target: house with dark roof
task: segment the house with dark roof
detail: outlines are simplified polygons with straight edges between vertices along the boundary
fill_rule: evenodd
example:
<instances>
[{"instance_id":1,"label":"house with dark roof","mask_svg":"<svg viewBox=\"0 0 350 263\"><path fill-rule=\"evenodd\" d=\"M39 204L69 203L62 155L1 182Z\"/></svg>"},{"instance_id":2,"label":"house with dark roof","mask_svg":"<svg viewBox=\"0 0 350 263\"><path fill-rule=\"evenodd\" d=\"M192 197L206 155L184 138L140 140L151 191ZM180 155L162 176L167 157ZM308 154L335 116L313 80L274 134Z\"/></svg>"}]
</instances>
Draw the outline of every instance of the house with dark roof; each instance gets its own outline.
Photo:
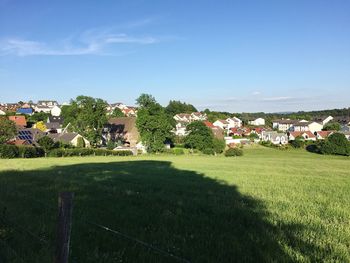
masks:
<instances>
[{"instance_id":1,"label":"house with dark roof","mask_svg":"<svg viewBox=\"0 0 350 263\"><path fill-rule=\"evenodd\" d=\"M109 140L116 141L123 141L125 144L125 146L135 147L138 142L139 142L140 138L140 136L138 130L136 126L136 118L134 117L119 117L115 118L111 118L105 128L104 127L102 138L103 136L103 143L106 144Z\"/></svg>"},{"instance_id":2,"label":"house with dark roof","mask_svg":"<svg viewBox=\"0 0 350 263\"><path fill-rule=\"evenodd\" d=\"M38 146L38 145L37 141L42 137L46 135L46 133L38 129L34 128L18 128L17 133L17 135L14 140L12 140L8 143L12 144L19 145L29 145Z\"/></svg>"},{"instance_id":3,"label":"house with dark roof","mask_svg":"<svg viewBox=\"0 0 350 263\"><path fill-rule=\"evenodd\" d=\"M64 121L64 118L61 116L49 116L47 120L47 123L58 123L62 125Z\"/></svg>"},{"instance_id":4,"label":"house with dark roof","mask_svg":"<svg viewBox=\"0 0 350 263\"><path fill-rule=\"evenodd\" d=\"M65 133L52 133L47 135L54 140L56 142L60 142L73 145L73 146L77 146L78 144L78 139L82 137L85 143L85 147L89 147L91 146L89 141L84 137L81 135L77 133L72 132L69 132Z\"/></svg>"}]
</instances>

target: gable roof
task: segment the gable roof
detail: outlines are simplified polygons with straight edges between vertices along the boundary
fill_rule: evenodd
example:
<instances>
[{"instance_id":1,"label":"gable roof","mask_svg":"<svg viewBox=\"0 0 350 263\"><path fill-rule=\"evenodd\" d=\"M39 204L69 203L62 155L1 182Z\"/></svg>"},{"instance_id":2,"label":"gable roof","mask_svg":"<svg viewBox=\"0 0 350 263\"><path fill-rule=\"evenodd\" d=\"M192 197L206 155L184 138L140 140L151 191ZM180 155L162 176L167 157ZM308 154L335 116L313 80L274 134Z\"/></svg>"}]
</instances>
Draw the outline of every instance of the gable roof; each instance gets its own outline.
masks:
<instances>
[{"instance_id":1,"label":"gable roof","mask_svg":"<svg viewBox=\"0 0 350 263\"><path fill-rule=\"evenodd\" d=\"M211 128L215 128L217 126L212 125L214 124L208 121L203 121L203 122L207 127Z\"/></svg>"},{"instance_id":2,"label":"gable roof","mask_svg":"<svg viewBox=\"0 0 350 263\"><path fill-rule=\"evenodd\" d=\"M75 137L79 135L78 133L70 132L66 133L62 133L58 134L58 133L53 134L49 134L47 135L55 141L62 141L68 143L70 143Z\"/></svg>"},{"instance_id":3,"label":"gable roof","mask_svg":"<svg viewBox=\"0 0 350 263\"><path fill-rule=\"evenodd\" d=\"M35 145L37 144L37 140L42 137L46 135L46 133L38 129L34 128L19 128L17 132L16 140L23 140L27 141L28 144Z\"/></svg>"},{"instance_id":4,"label":"gable roof","mask_svg":"<svg viewBox=\"0 0 350 263\"><path fill-rule=\"evenodd\" d=\"M291 135L295 138L299 136L304 136L302 135L306 134L308 138L316 138L316 136L310 131L296 131L294 132L290 132L290 136Z\"/></svg>"},{"instance_id":5,"label":"gable roof","mask_svg":"<svg viewBox=\"0 0 350 263\"><path fill-rule=\"evenodd\" d=\"M27 125L27 123L25 117L26 116L8 116L9 120L13 121L17 126L21 126L23 127Z\"/></svg>"},{"instance_id":6,"label":"gable roof","mask_svg":"<svg viewBox=\"0 0 350 263\"><path fill-rule=\"evenodd\" d=\"M62 125L64 121L64 118L61 116L49 116L48 119L48 123L58 123Z\"/></svg>"}]
</instances>

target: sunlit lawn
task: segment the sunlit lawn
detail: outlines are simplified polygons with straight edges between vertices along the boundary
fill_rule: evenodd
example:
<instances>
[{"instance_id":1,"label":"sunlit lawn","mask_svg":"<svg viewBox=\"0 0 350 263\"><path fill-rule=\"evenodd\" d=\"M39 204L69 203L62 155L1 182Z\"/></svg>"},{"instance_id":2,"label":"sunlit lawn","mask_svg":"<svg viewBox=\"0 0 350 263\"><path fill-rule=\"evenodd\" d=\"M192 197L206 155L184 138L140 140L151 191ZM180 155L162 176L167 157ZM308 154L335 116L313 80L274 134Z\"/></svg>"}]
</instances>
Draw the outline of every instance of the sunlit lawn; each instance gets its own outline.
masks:
<instances>
[{"instance_id":1,"label":"sunlit lawn","mask_svg":"<svg viewBox=\"0 0 350 263\"><path fill-rule=\"evenodd\" d=\"M0 160L0 262L51 262L54 252L58 191L71 191L75 192L70 262L177 262L177 259L159 253L97 227L94 222L122 232L191 262L233 262L237 261L252 262L290 261L311 262L350 262L350 158L312 154L301 150L284 151L258 147L244 150L244 157L230 158L219 156L160 156L49 158Z\"/></svg>"}]
</instances>

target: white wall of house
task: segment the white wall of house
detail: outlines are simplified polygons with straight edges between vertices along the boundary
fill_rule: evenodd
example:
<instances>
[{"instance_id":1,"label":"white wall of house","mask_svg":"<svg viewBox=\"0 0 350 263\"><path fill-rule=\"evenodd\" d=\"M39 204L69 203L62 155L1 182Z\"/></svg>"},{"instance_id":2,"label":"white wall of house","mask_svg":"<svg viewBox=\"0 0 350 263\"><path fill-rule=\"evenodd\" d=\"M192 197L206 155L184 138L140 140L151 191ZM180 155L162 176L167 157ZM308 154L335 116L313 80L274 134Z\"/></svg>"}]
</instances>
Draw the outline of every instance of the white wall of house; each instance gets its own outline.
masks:
<instances>
[{"instance_id":1,"label":"white wall of house","mask_svg":"<svg viewBox=\"0 0 350 263\"><path fill-rule=\"evenodd\" d=\"M242 126L242 122L239 118L235 117L231 118L227 118L226 120L229 124L228 127L231 128L238 128Z\"/></svg>"},{"instance_id":2,"label":"white wall of house","mask_svg":"<svg viewBox=\"0 0 350 263\"><path fill-rule=\"evenodd\" d=\"M6 115L6 113L4 111L0 110L0 115Z\"/></svg>"},{"instance_id":3,"label":"white wall of house","mask_svg":"<svg viewBox=\"0 0 350 263\"><path fill-rule=\"evenodd\" d=\"M60 107L56 106L54 106L51 110L51 115L54 116L60 116L61 112L61 111Z\"/></svg>"},{"instance_id":4,"label":"white wall of house","mask_svg":"<svg viewBox=\"0 0 350 263\"><path fill-rule=\"evenodd\" d=\"M265 125L265 119L262 118L258 118L252 121L249 121L249 124L252 125L257 126L261 126Z\"/></svg>"},{"instance_id":5,"label":"white wall of house","mask_svg":"<svg viewBox=\"0 0 350 263\"><path fill-rule=\"evenodd\" d=\"M328 116L327 118L322 121L323 126L324 125L330 121L334 119L333 118L332 116Z\"/></svg>"},{"instance_id":6,"label":"white wall of house","mask_svg":"<svg viewBox=\"0 0 350 263\"><path fill-rule=\"evenodd\" d=\"M319 123L315 122L313 122L308 125L309 131L313 133L316 132L321 131L323 127L323 125Z\"/></svg>"},{"instance_id":7,"label":"white wall of house","mask_svg":"<svg viewBox=\"0 0 350 263\"><path fill-rule=\"evenodd\" d=\"M75 146L77 146L78 140L78 138L82 137L85 143L85 147L90 147L90 142L85 138L79 134L77 136L72 139L71 144Z\"/></svg>"},{"instance_id":8,"label":"white wall of house","mask_svg":"<svg viewBox=\"0 0 350 263\"><path fill-rule=\"evenodd\" d=\"M222 129L226 129L228 126L228 124L224 123L219 120L216 121L212 124L217 127L220 127Z\"/></svg>"},{"instance_id":9,"label":"white wall of house","mask_svg":"<svg viewBox=\"0 0 350 263\"><path fill-rule=\"evenodd\" d=\"M295 125L291 128L295 131L309 131L309 127L305 125Z\"/></svg>"},{"instance_id":10,"label":"white wall of house","mask_svg":"<svg viewBox=\"0 0 350 263\"><path fill-rule=\"evenodd\" d=\"M40 112L51 113L51 108L49 107L40 107L36 106L35 108L34 106L34 111L36 112Z\"/></svg>"}]
</instances>

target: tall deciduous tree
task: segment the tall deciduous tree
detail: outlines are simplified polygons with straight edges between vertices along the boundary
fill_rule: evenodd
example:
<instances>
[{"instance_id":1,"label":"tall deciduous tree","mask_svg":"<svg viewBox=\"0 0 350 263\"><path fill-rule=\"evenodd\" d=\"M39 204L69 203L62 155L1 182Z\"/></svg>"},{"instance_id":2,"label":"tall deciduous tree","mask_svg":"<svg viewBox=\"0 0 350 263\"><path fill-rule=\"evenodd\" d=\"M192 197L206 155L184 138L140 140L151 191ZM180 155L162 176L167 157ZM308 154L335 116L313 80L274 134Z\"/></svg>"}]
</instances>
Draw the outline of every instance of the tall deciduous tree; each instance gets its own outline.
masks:
<instances>
[{"instance_id":1,"label":"tall deciduous tree","mask_svg":"<svg viewBox=\"0 0 350 263\"><path fill-rule=\"evenodd\" d=\"M111 118L118 117L125 117L125 114L120 110L122 109L116 108L115 108L110 116Z\"/></svg>"},{"instance_id":2,"label":"tall deciduous tree","mask_svg":"<svg viewBox=\"0 0 350 263\"><path fill-rule=\"evenodd\" d=\"M2 144L13 138L14 138L17 133L17 130L14 122L5 117L0 117L0 144Z\"/></svg>"},{"instance_id":3,"label":"tall deciduous tree","mask_svg":"<svg viewBox=\"0 0 350 263\"><path fill-rule=\"evenodd\" d=\"M136 100L139 107L136 124L141 136L141 140L146 147L148 152L161 152L165 150L164 143L171 140L173 136L171 132L172 127L171 122L163 107L158 103L152 95L143 94Z\"/></svg>"},{"instance_id":4,"label":"tall deciduous tree","mask_svg":"<svg viewBox=\"0 0 350 263\"><path fill-rule=\"evenodd\" d=\"M103 100L98 98L94 98L86 96L78 96L75 100L71 100L70 105L62 107L61 115L63 116L66 126L69 122L71 125L70 129L79 133L85 137L94 145L98 145L101 139L102 130L104 126L107 122L107 115L106 117L107 109L107 102Z\"/></svg>"},{"instance_id":5,"label":"tall deciduous tree","mask_svg":"<svg viewBox=\"0 0 350 263\"><path fill-rule=\"evenodd\" d=\"M171 115L173 116L180 113L188 113L197 112L197 110L193 105L181 102L181 101L170 100L168 105L166 108L166 112Z\"/></svg>"},{"instance_id":6,"label":"tall deciduous tree","mask_svg":"<svg viewBox=\"0 0 350 263\"><path fill-rule=\"evenodd\" d=\"M189 124L186 128L189 133L185 138L185 145L187 148L196 149L202 151L205 149L211 149L214 147L213 142L213 137L214 137L212 132L203 122L197 121Z\"/></svg>"}]
</instances>

